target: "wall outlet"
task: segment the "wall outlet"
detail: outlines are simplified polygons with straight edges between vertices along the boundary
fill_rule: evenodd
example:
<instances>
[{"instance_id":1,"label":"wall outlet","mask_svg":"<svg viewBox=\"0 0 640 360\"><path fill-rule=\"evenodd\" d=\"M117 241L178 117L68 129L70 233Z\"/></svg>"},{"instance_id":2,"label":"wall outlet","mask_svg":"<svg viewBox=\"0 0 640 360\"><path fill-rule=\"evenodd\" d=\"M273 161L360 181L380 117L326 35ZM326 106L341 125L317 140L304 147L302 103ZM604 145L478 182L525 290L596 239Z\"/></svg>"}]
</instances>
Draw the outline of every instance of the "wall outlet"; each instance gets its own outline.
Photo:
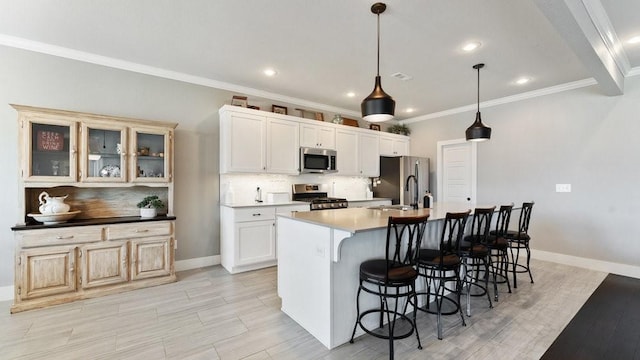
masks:
<instances>
[{"instance_id":1,"label":"wall outlet","mask_svg":"<svg viewBox=\"0 0 640 360\"><path fill-rule=\"evenodd\" d=\"M571 192L571 184L556 184L556 192Z\"/></svg>"}]
</instances>

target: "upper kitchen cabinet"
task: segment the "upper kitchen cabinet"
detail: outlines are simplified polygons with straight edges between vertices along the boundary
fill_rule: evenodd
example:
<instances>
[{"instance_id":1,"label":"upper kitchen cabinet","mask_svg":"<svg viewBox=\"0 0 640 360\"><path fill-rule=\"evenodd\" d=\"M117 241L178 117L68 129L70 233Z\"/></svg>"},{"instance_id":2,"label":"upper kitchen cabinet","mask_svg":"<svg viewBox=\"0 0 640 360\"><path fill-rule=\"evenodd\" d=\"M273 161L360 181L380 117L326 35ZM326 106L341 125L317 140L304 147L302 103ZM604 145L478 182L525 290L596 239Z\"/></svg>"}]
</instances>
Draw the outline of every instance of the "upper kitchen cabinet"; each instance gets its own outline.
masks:
<instances>
[{"instance_id":1,"label":"upper kitchen cabinet","mask_svg":"<svg viewBox=\"0 0 640 360\"><path fill-rule=\"evenodd\" d=\"M379 176L379 135L365 131L345 129L336 129L336 150L338 155L337 166L339 175L348 175L374 177Z\"/></svg>"},{"instance_id":2,"label":"upper kitchen cabinet","mask_svg":"<svg viewBox=\"0 0 640 360\"><path fill-rule=\"evenodd\" d=\"M299 171L299 127L298 122L288 120L277 116L265 116L266 113L253 110L230 106L223 106L220 110L220 173L269 173L298 175Z\"/></svg>"},{"instance_id":3,"label":"upper kitchen cabinet","mask_svg":"<svg viewBox=\"0 0 640 360\"><path fill-rule=\"evenodd\" d=\"M172 180L171 157L171 152L167 150L172 147L172 130L165 128L161 128L143 127L139 126L130 128L130 138L131 144L128 151L131 155L130 178L132 182L141 183L168 182Z\"/></svg>"},{"instance_id":4,"label":"upper kitchen cabinet","mask_svg":"<svg viewBox=\"0 0 640 360\"><path fill-rule=\"evenodd\" d=\"M329 149L335 149L335 139L336 133L334 128L326 126L301 123L300 126L300 146L305 147Z\"/></svg>"},{"instance_id":5,"label":"upper kitchen cabinet","mask_svg":"<svg viewBox=\"0 0 640 360\"><path fill-rule=\"evenodd\" d=\"M409 155L409 151L410 143L408 137L402 135L386 134L381 133L379 138L380 154L382 156L405 156Z\"/></svg>"},{"instance_id":6,"label":"upper kitchen cabinet","mask_svg":"<svg viewBox=\"0 0 640 360\"><path fill-rule=\"evenodd\" d=\"M19 138L20 146L19 146L21 162L21 174L24 181L37 181L57 183L66 183L76 181L77 145L77 121L57 114L45 115L27 108L16 107L19 112L19 127L21 134Z\"/></svg>"},{"instance_id":7,"label":"upper kitchen cabinet","mask_svg":"<svg viewBox=\"0 0 640 360\"><path fill-rule=\"evenodd\" d=\"M145 185L166 184L172 182L173 131L177 124L125 118L17 105L12 105L18 112L20 135L20 159L22 179L26 186L54 186L64 184L70 185L105 186L131 182Z\"/></svg>"},{"instance_id":8,"label":"upper kitchen cabinet","mask_svg":"<svg viewBox=\"0 0 640 360\"><path fill-rule=\"evenodd\" d=\"M123 124L92 123L88 122L81 125L80 130L82 143L81 148L80 179L84 182L126 182L126 178L128 165L126 156L127 132L127 127Z\"/></svg>"}]
</instances>

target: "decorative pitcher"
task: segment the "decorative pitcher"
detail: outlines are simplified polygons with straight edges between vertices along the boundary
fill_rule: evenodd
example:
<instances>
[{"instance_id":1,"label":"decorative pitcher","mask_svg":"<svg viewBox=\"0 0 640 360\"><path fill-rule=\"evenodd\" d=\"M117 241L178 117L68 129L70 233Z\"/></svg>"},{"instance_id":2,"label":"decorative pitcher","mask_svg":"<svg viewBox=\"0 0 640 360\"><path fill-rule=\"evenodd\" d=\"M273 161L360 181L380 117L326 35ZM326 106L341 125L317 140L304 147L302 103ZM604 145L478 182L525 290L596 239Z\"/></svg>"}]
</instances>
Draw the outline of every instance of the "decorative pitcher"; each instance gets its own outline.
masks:
<instances>
[{"instance_id":1,"label":"decorative pitcher","mask_svg":"<svg viewBox=\"0 0 640 360\"><path fill-rule=\"evenodd\" d=\"M48 193L43 191L39 196L39 201L40 205L39 210L41 214L50 214L65 213L70 210L70 206L63 201L68 197L68 195L57 197L51 197Z\"/></svg>"}]
</instances>

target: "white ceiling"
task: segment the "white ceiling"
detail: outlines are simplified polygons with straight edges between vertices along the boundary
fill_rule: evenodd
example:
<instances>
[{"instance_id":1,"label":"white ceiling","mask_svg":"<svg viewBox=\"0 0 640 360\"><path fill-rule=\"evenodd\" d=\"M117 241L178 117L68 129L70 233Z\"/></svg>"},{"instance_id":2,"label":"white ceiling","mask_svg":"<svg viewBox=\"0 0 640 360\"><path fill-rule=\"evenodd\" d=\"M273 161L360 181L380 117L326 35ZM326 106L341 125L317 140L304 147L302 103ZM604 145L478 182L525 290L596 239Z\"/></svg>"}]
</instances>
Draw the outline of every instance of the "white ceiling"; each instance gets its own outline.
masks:
<instances>
[{"instance_id":1,"label":"white ceiling","mask_svg":"<svg viewBox=\"0 0 640 360\"><path fill-rule=\"evenodd\" d=\"M376 67L376 16L370 12L371 0L285 0L271 1L249 0L135 0L88 1L84 0L0 0L0 44L33 50L221 88L240 94L298 104L357 116L361 100L372 90ZM481 102L513 96L526 96L568 86L592 83L594 77L601 86L603 94L614 95L623 92L620 79L640 72L640 44L630 45L624 41L640 33L640 0L387 0L387 11L381 15L381 72L383 88L397 101L396 118L420 120L455 108L476 106L476 73L471 67L478 62L487 63L481 74ZM483 45L473 53L465 53L459 48L468 41L479 41ZM278 76L266 78L261 71L267 67L277 68ZM397 71L412 76L413 80L403 81L389 76ZM514 81L523 75L533 80L524 86L515 86ZM357 93L352 99L344 95L349 91ZM408 106L416 110L410 114L403 112Z\"/></svg>"}]
</instances>

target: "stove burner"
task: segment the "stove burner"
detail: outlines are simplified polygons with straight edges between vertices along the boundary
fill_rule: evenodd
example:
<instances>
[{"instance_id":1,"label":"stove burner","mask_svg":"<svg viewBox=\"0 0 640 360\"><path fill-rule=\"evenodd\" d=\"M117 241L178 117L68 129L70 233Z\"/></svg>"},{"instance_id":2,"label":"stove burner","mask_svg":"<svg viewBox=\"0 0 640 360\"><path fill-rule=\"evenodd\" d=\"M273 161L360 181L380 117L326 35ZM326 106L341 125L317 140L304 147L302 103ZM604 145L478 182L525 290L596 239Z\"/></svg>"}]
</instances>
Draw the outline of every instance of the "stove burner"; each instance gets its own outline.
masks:
<instances>
[{"instance_id":1,"label":"stove burner","mask_svg":"<svg viewBox=\"0 0 640 360\"><path fill-rule=\"evenodd\" d=\"M343 198L328 197L326 191L321 191L328 186L324 185L307 184L297 184L293 186L293 192L292 199L295 201L304 201L310 203L310 210L320 210L331 209L348 208L348 201Z\"/></svg>"}]
</instances>

